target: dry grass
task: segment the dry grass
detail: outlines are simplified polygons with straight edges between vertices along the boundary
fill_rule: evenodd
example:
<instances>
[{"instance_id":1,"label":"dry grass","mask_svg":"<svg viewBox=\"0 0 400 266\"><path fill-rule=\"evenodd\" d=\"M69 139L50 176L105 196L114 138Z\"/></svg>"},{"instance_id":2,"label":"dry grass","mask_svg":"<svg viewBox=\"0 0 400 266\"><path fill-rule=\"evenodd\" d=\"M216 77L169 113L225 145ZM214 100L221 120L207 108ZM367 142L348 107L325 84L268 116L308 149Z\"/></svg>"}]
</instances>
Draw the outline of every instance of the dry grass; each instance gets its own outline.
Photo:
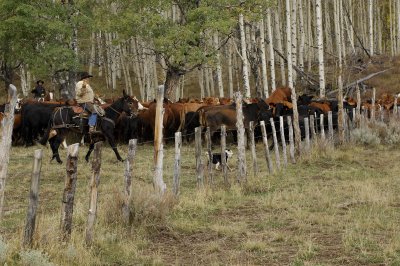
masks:
<instances>
[{"instance_id":1,"label":"dry grass","mask_svg":"<svg viewBox=\"0 0 400 266\"><path fill-rule=\"evenodd\" d=\"M230 189L224 189L221 173L216 173L216 184L214 188L196 189L194 149L189 145L183 147L181 199L177 201L169 195L163 201L154 196L151 183L152 173L152 155L150 146L139 146L135 165L132 202L132 211L136 214L130 226L123 223L120 210L122 199L120 193L123 183L123 163L117 163L110 149L104 148L99 199L99 209L94 244L90 249L84 245L84 238L88 201L88 184L91 166L83 162L84 147L80 154L77 192L74 213L74 227L70 243L66 244L59 241L59 212L65 166L49 163L50 151L46 149L42 172L38 226L33 249L38 251L20 249L27 201L33 149L13 148L6 192L6 214L0 225L3 242L0 241L0 261L6 261L8 265L39 262L61 265L201 264L300 265L346 265L400 264L399 210L400 200L398 193L400 186L398 180L400 152L392 147L377 146L373 149L359 146L345 147L336 150L322 142L318 142L311 153L304 155L298 163L271 175L267 174L261 143L257 146L258 161L261 172L256 178L249 174L248 183L241 185L232 184ZM165 180L169 189L172 182L173 148L167 145L165 163ZM236 173L232 172L229 179L234 180ZM126 154L126 148L121 146L122 154Z\"/></svg>"}]
</instances>

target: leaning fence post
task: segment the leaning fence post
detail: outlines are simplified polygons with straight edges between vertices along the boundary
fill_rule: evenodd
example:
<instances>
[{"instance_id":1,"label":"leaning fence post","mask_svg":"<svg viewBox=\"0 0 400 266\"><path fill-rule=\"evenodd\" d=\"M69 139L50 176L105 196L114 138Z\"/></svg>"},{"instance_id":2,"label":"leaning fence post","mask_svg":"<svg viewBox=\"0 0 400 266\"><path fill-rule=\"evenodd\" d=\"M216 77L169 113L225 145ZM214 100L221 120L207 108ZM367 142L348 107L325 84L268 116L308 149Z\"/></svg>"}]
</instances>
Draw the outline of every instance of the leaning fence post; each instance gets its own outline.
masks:
<instances>
[{"instance_id":1,"label":"leaning fence post","mask_svg":"<svg viewBox=\"0 0 400 266\"><path fill-rule=\"evenodd\" d=\"M42 149L39 149L34 151L34 161L31 179L31 187L30 194L29 203L24 234L23 245L24 247L31 246L34 232L36 223L36 211L38 206L39 198L39 186L42 161L43 152Z\"/></svg>"},{"instance_id":2,"label":"leaning fence post","mask_svg":"<svg viewBox=\"0 0 400 266\"><path fill-rule=\"evenodd\" d=\"M324 121L324 114L320 114L320 125L321 139L324 140L325 140L325 136Z\"/></svg>"},{"instance_id":3,"label":"leaning fence post","mask_svg":"<svg viewBox=\"0 0 400 266\"><path fill-rule=\"evenodd\" d=\"M309 125L309 121L308 117L305 117L304 119L305 133L306 149L307 152L311 151L310 150L311 145L310 144L310 134Z\"/></svg>"},{"instance_id":4,"label":"leaning fence post","mask_svg":"<svg viewBox=\"0 0 400 266\"><path fill-rule=\"evenodd\" d=\"M204 172L202 159L201 156L202 145L201 140L201 127L196 127L195 130L195 148L196 166L197 186L198 188L202 188L204 186L203 177Z\"/></svg>"},{"instance_id":5,"label":"leaning fence post","mask_svg":"<svg viewBox=\"0 0 400 266\"><path fill-rule=\"evenodd\" d=\"M334 136L333 127L332 111L329 111L328 114L328 123L329 137L329 141L333 143Z\"/></svg>"},{"instance_id":6,"label":"leaning fence post","mask_svg":"<svg viewBox=\"0 0 400 266\"><path fill-rule=\"evenodd\" d=\"M246 161L245 144L245 132L243 120L244 120L243 114L242 101L242 96L240 92L235 92L234 97L236 105L236 119L237 117L236 126L237 130L238 146L238 167L237 182L239 183L242 181L246 181L247 177Z\"/></svg>"},{"instance_id":7,"label":"leaning fence post","mask_svg":"<svg viewBox=\"0 0 400 266\"><path fill-rule=\"evenodd\" d=\"M272 173L273 171L272 161L270 156L269 149L268 141L267 136L265 125L265 122L261 120L260 125L262 133L263 142L265 150L265 155L268 167L269 173Z\"/></svg>"},{"instance_id":8,"label":"leaning fence post","mask_svg":"<svg viewBox=\"0 0 400 266\"><path fill-rule=\"evenodd\" d=\"M285 169L286 168L288 163L287 158L287 153L286 142L284 128L284 121L282 116L279 117L280 123L280 131L282 147L283 159Z\"/></svg>"},{"instance_id":9,"label":"leaning fence post","mask_svg":"<svg viewBox=\"0 0 400 266\"><path fill-rule=\"evenodd\" d=\"M205 137L207 150L208 162L207 168L208 174L208 182L210 186L214 183L213 176L212 163L212 143L210 129L211 128L207 127Z\"/></svg>"},{"instance_id":10,"label":"leaning fence post","mask_svg":"<svg viewBox=\"0 0 400 266\"><path fill-rule=\"evenodd\" d=\"M122 207L123 215L124 219L127 224L129 224L131 215L130 206L130 202L132 187L131 182L132 184L132 168L134 159L136 154L137 144L137 139L131 139L130 141L129 139L128 150L128 154L127 158L125 162L124 183L124 202Z\"/></svg>"},{"instance_id":11,"label":"leaning fence post","mask_svg":"<svg viewBox=\"0 0 400 266\"><path fill-rule=\"evenodd\" d=\"M69 146L68 149L68 154L66 168L66 175L63 195L62 202L61 230L62 240L66 242L69 241L72 230L72 226L73 210L74 200L77 178L77 168L78 156L79 144L77 143Z\"/></svg>"},{"instance_id":12,"label":"leaning fence post","mask_svg":"<svg viewBox=\"0 0 400 266\"><path fill-rule=\"evenodd\" d=\"M256 177L258 172L257 158L255 145L254 130L254 122L252 121L250 121L249 125L249 129L250 145L252 157L253 165L253 171L254 177Z\"/></svg>"},{"instance_id":13,"label":"leaning fence post","mask_svg":"<svg viewBox=\"0 0 400 266\"><path fill-rule=\"evenodd\" d=\"M182 137L182 133L180 132L175 132L175 154L174 173L174 177L172 190L176 198L180 197L179 196L180 177L181 175L181 157Z\"/></svg>"},{"instance_id":14,"label":"leaning fence post","mask_svg":"<svg viewBox=\"0 0 400 266\"><path fill-rule=\"evenodd\" d=\"M226 127L225 125L221 125L221 162L222 170L224 178L224 182L226 186L229 186L229 182L228 175L226 157L226 151L225 153L226 147Z\"/></svg>"},{"instance_id":15,"label":"leaning fence post","mask_svg":"<svg viewBox=\"0 0 400 266\"><path fill-rule=\"evenodd\" d=\"M291 116L288 116L287 118L289 130L289 149L291 161L292 163L296 163L295 156L294 140L293 135L293 129L292 120Z\"/></svg>"},{"instance_id":16,"label":"leaning fence post","mask_svg":"<svg viewBox=\"0 0 400 266\"><path fill-rule=\"evenodd\" d=\"M17 101L17 90L15 86L11 84L8 91L10 100L9 104L6 104L4 113L5 115L1 123L2 128L0 148L0 221L2 218L3 209L4 201L4 195L6 182L9 159L9 153L12 141L12 135L14 120L14 112Z\"/></svg>"},{"instance_id":17,"label":"leaning fence post","mask_svg":"<svg viewBox=\"0 0 400 266\"><path fill-rule=\"evenodd\" d=\"M313 140L314 141L316 137L315 124L314 115L310 115L310 121L309 119L310 123L311 131L311 136Z\"/></svg>"},{"instance_id":18,"label":"leaning fence post","mask_svg":"<svg viewBox=\"0 0 400 266\"><path fill-rule=\"evenodd\" d=\"M90 191L89 208L87 221L86 236L85 241L88 246L92 245L93 239L93 233L94 225L96 218L97 209L98 193L98 188L100 181L101 158L102 142L97 142L94 147L94 154L92 162L92 172L93 172L90 183Z\"/></svg>"},{"instance_id":19,"label":"leaning fence post","mask_svg":"<svg viewBox=\"0 0 400 266\"><path fill-rule=\"evenodd\" d=\"M273 118L270 118L270 122L273 136L274 147L276 162L277 169L279 170L281 169L280 160L279 148L278 143L277 136L275 128L275 123Z\"/></svg>"}]
</instances>

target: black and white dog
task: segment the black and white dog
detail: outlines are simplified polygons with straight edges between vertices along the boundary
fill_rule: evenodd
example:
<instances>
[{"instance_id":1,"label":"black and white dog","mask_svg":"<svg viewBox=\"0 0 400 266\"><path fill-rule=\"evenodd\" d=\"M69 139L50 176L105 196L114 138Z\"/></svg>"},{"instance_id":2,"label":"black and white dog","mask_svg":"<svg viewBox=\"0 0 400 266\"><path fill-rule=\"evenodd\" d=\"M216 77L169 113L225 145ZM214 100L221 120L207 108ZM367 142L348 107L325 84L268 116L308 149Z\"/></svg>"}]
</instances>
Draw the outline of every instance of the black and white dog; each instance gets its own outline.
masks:
<instances>
[{"instance_id":1,"label":"black and white dog","mask_svg":"<svg viewBox=\"0 0 400 266\"><path fill-rule=\"evenodd\" d=\"M219 153L213 153L212 156L212 164L215 165L215 169L217 170L221 170L220 167L220 166L222 162L221 154ZM228 164L228 159L232 157L233 156L233 152L229 149L226 149L225 152L226 158L226 163L227 167L231 172L232 170ZM209 160L209 156L207 156L208 161Z\"/></svg>"}]
</instances>

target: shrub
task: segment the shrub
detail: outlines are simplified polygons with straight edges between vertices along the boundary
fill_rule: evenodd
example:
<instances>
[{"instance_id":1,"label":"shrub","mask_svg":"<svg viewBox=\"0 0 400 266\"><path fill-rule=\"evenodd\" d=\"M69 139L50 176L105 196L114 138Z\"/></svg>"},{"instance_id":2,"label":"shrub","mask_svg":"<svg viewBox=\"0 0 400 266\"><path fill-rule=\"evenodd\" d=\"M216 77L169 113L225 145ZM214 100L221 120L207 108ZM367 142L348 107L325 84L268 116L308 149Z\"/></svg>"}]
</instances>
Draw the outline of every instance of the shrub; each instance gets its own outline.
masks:
<instances>
[{"instance_id":1,"label":"shrub","mask_svg":"<svg viewBox=\"0 0 400 266\"><path fill-rule=\"evenodd\" d=\"M367 127L363 128L358 128L352 131L351 136L352 141L358 144L370 146L374 146L378 145L382 142L381 141L379 137L371 128Z\"/></svg>"},{"instance_id":2,"label":"shrub","mask_svg":"<svg viewBox=\"0 0 400 266\"><path fill-rule=\"evenodd\" d=\"M8 246L0 237L0 263L4 263L6 261L7 255Z\"/></svg>"},{"instance_id":3,"label":"shrub","mask_svg":"<svg viewBox=\"0 0 400 266\"><path fill-rule=\"evenodd\" d=\"M48 255L38 250L27 250L25 251L21 251L20 253L21 261L22 265L37 266L52 266L55 264L52 264L49 260L49 259Z\"/></svg>"}]
</instances>

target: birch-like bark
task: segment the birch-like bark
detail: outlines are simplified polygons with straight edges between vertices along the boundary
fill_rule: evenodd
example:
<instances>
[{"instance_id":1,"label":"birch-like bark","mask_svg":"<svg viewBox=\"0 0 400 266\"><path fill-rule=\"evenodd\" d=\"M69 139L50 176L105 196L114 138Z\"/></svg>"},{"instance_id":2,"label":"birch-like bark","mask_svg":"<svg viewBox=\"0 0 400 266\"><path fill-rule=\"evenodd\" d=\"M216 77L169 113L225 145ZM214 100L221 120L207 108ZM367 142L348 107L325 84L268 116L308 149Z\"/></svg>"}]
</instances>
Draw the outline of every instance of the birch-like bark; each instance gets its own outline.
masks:
<instances>
[{"instance_id":1,"label":"birch-like bark","mask_svg":"<svg viewBox=\"0 0 400 266\"><path fill-rule=\"evenodd\" d=\"M288 60L288 84L291 90L291 96L293 108L293 124L295 135L295 143L296 149L298 153L301 153L300 147L301 141L301 133L299 125L299 117L297 107L297 100L296 93L293 82L293 64L292 60ZM288 59L292 58L291 49L292 45L291 44L291 34L290 27L291 27L290 0L286 0L286 15L287 37L287 57Z\"/></svg>"},{"instance_id":2,"label":"birch-like bark","mask_svg":"<svg viewBox=\"0 0 400 266\"><path fill-rule=\"evenodd\" d=\"M89 61L89 68L88 73L92 75L93 71L93 69L95 61L96 39L96 34L93 32L92 32L90 41L91 43L91 49Z\"/></svg>"},{"instance_id":3,"label":"birch-like bark","mask_svg":"<svg viewBox=\"0 0 400 266\"><path fill-rule=\"evenodd\" d=\"M343 97L343 91L342 68L343 70L342 63L342 34L340 25L340 21L342 18L340 15L340 5L342 4L342 0L335 0L334 4L335 26L336 41L338 61L339 70L338 77L338 96L337 94L338 102L338 124L339 140L342 145L345 141L344 120Z\"/></svg>"},{"instance_id":4,"label":"birch-like bark","mask_svg":"<svg viewBox=\"0 0 400 266\"><path fill-rule=\"evenodd\" d=\"M370 55L373 56L374 54L374 37L373 26L374 28L373 19L373 0L369 0L368 4L369 8L369 33L370 51Z\"/></svg>"},{"instance_id":5,"label":"birch-like bark","mask_svg":"<svg viewBox=\"0 0 400 266\"><path fill-rule=\"evenodd\" d=\"M246 42L244 24L244 18L243 14L239 14L239 22L241 41L241 53L243 65L243 76L244 92L245 98L250 98L251 94L250 93L249 74L246 47Z\"/></svg>"},{"instance_id":6,"label":"birch-like bark","mask_svg":"<svg viewBox=\"0 0 400 266\"><path fill-rule=\"evenodd\" d=\"M299 57L298 55L299 61L298 65L301 71L305 70L304 69L304 57L305 37L305 29L304 24L303 5L303 0L297 0L298 2L299 23L300 42L299 47Z\"/></svg>"},{"instance_id":7,"label":"birch-like bark","mask_svg":"<svg viewBox=\"0 0 400 266\"><path fill-rule=\"evenodd\" d=\"M215 49L217 50L216 54L217 62L216 70L217 74L217 82L219 93L219 97L224 97L223 81L222 76L222 72L220 51L216 49L220 48L219 47L219 39L218 32L215 32L213 36L214 48Z\"/></svg>"},{"instance_id":8,"label":"birch-like bark","mask_svg":"<svg viewBox=\"0 0 400 266\"><path fill-rule=\"evenodd\" d=\"M27 97L29 92L29 89L27 81L27 73L25 68L25 64L21 64L20 67L20 73L21 89L23 93L24 97Z\"/></svg>"},{"instance_id":9,"label":"birch-like bark","mask_svg":"<svg viewBox=\"0 0 400 266\"><path fill-rule=\"evenodd\" d=\"M275 10L274 14L275 24L274 22L276 38L277 47L278 51L282 54L284 54L283 47L283 43L282 45L283 40L281 32L280 13L281 13L280 10L281 5L279 0L278 3L278 10ZM282 86L286 86L286 79L285 66L285 62L283 58L281 57L279 57L280 59L279 63L280 61L281 78L281 82Z\"/></svg>"},{"instance_id":10,"label":"birch-like bark","mask_svg":"<svg viewBox=\"0 0 400 266\"><path fill-rule=\"evenodd\" d=\"M400 0L397 0L397 9L394 10L396 10L397 18L397 40L396 52L397 56L400 50Z\"/></svg>"},{"instance_id":11,"label":"birch-like bark","mask_svg":"<svg viewBox=\"0 0 400 266\"><path fill-rule=\"evenodd\" d=\"M290 27L291 33L291 39L292 61L293 65L297 65L297 45L298 41L297 36L297 0L291 0L291 29ZM293 76L293 80L294 84L296 84L297 74L295 71L292 72Z\"/></svg>"},{"instance_id":12,"label":"birch-like bark","mask_svg":"<svg viewBox=\"0 0 400 266\"><path fill-rule=\"evenodd\" d=\"M233 70L232 53L233 53L232 48L232 40L229 40L227 46L227 50L228 68L228 77L229 93L229 97L232 98L233 96L234 87L233 84Z\"/></svg>"},{"instance_id":13,"label":"birch-like bark","mask_svg":"<svg viewBox=\"0 0 400 266\"><path fill-rule=\"evenodd\" d=\"M271 83L271 87L272 93L276 88L276 82L275 65L275 61L274 50L273 39L272 35L273 35L271 23L271 9L268 9L267 12L267 29L268 39L269 55L270 63Z\"/></svg>"},{"instance_id":14,"label":"birch-like bark","mask_svg":"<svg viewBox=\"0 0 400 266\"><path fill-rule=\"evenodd\" d=\"M267 69L266 65L265 42L265 32L264 21L262 18L259 23L260 37L260 53L261 61L262 75L263 95L266 99L267 98L269 97L268 88Z\"/></svg>"},{"instance_id":15,"label":"birch-like bark","mask_svg":"<svg viewBox=\"0 0 400 266\"><path fill-rule=\"evenodd\" d=\"M319 76L320 94L320 98L324 98L325 96L325 80L324 59L324 53L323 38L322 19L321 4L321 0L316 0L316 12L317 40L318 51L319 71Z\"/></svg>"}]
</instances>

